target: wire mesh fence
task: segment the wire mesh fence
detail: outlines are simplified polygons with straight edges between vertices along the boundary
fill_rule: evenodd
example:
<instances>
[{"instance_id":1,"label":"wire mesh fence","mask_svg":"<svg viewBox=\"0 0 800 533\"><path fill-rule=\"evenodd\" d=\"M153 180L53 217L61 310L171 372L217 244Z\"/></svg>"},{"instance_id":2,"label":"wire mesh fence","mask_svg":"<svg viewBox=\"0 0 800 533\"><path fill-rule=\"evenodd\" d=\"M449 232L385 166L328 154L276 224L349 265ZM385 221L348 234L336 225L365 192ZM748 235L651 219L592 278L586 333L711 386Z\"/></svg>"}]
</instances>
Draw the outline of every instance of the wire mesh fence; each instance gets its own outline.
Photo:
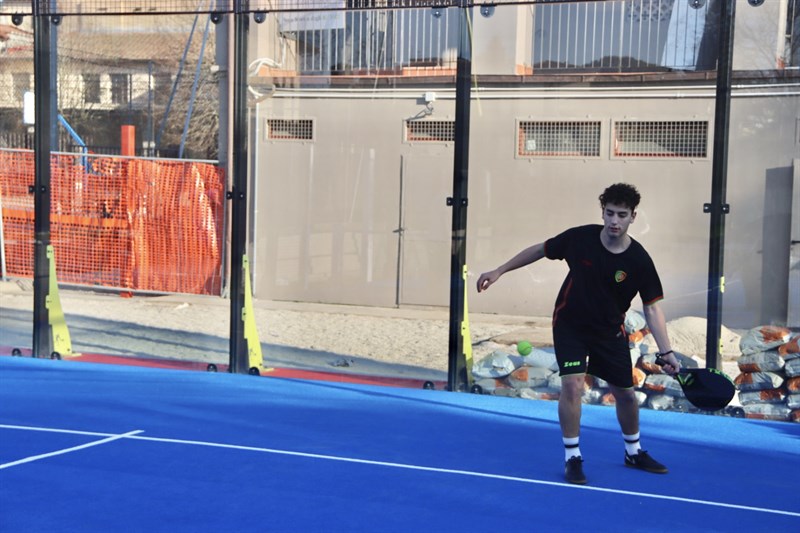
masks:
<instances>
[{"instance_id":1,"label":"wire mesh fence","mask_svg":"<svg viewBox=\"0 0 800 533\"><path fill-rule=\"evenodd\" d=\"M59 280L63 282L150 291L220 294L221 275L224 193L224 172L213 164L197 161L177 161L55 153L51 158L51 219L52 241L59 259ZM0 194L3 210L3 239L7 275L19 277L34 277L34 199L28 188L34 181L34 155L32 151L0 149Z\"/></svg>"}]
</instances>

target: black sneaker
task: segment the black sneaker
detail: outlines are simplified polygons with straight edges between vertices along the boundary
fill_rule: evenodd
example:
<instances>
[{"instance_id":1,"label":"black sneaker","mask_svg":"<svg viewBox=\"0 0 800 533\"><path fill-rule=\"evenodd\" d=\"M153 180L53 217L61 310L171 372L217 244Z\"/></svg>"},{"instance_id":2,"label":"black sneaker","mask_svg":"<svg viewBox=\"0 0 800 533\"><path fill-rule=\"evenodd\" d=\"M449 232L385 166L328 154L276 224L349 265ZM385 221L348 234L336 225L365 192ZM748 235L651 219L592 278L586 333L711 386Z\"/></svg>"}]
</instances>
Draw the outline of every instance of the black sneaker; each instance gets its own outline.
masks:
<instances>
[{"instance_id":1,"label":"black sneaker","mask_svg":"<svg viewBox=\"0 0 800 533\"><path fill-rule=\"evenodd\" d=\"M668 469L663 465L654 459L644 450L640 450L636 455L629 455L626 451L624 460L625 466L640 469L648 472L664 474L668 472Z\"/></svg>"},{"instance_id":2,"label":"black sneaker","mask_svg":"<svg viewBox=\"0 0 800 533\"><path fill-rule=\"evenodd\" d=\"M587 480L583 472L582 465L583 460L581 456L575 456L566 461L565 469L565 477L567 482L575 484L586 484Z\"/></svg>"}]
</instances>

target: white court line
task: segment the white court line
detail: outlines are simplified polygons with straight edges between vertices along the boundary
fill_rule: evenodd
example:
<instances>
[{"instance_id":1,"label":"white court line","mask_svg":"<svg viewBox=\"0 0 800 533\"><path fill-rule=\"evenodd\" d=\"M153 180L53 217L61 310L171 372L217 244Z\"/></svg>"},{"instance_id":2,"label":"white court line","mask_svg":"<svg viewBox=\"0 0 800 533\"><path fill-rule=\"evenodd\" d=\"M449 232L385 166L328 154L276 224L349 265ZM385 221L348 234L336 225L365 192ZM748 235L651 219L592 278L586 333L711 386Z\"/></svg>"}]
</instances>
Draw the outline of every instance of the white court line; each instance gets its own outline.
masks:
<instances>
[{"instance_id":1,"label":"white court line","mask_svg":"<svg viewBox=\"0 0 800 533\"><path fill-rule=\"evenodd\" d=\"M282 455L370 465L412 470L459 475L559 487L577 490L585 490L663 500L682 502L700 505L799 517L800 512L796 512L695 499L682 497L573 484L463 470L459 470L345 457L248 446L198 441L140 436L141 430L120 435L49 428L7 425L0 424L0 429L12 429L100 436L107 436L111 438L84 446L85 447L121 438L155 442L179 444L258 452Z\"/></svg>"},{"instance_id":2,"label":"white court line","mask_svg":"<svg viewBox=\"0 0 800 533\"><path fill-rule=\"evenodd\" d=\"M107 443L124 438L128 438L142 432L142 430L136 430L127 433L116 435L112 435L107 438L77 446L39 455L29 457L8 463L0 464L0 470L14 466L69 453ZM4 428L19 429L30 429L25 427L15 426L0 426ZM90 433L82 432L61 431L67 433L88 435ZM100 436L100 434L92 434L96 436ZM36 429L41 430L41 428Z\"/></svg>"}]
</instances>

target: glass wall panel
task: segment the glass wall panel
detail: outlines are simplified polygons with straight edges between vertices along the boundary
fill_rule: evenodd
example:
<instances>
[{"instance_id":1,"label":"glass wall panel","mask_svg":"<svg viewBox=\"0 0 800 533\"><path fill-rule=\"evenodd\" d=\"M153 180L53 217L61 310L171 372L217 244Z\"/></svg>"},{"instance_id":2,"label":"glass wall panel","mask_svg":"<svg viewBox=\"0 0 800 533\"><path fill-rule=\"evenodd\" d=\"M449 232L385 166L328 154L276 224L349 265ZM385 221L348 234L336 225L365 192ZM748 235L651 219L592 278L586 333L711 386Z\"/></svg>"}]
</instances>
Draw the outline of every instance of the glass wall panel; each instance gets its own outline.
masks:
<instances>
[{"instance_id":1,"label":"glass wall panel","mask_svg":"<svg viewBox=\"0 0 800 533\"><path fill-rule=\"evenodd\" d=\"M228 364L228 304L222 297L224 289L226 172L220 158L219 120L221 108L217 29L207 12L163 15L106 14L97 9L78 15L70 2L60 2L65 14L41 18L53 34L42 54L51 65L51 87L33 86L34 22L29 12L18 19L3 17L2 69L3 97L0 167L3 260L2 349L31 352L34 305L34 196L29 188L35 184L33 109L22 94L42 90L52 95L52 150L49 181L50 203L50 283L46 296L50 324L43 324L53 352L65 359L201 369ZM19 6L12 3L7 9L14 14Z\"/></svg>"},{"instance_id":2,"label":"glass wall panel","mask_svg":"<svg viewBox=\"0 0 800 533\"><path fill-rule=\"evenodd\" d=\"M31 279L9 280L9 263L28 252L32 245L33 232L26 215L33 210L32 198L28 192L28 176L32 175L32 135L28 133L29 126L23 124L23 109L26 96L33 88L33 52L30 19L24 24L24 18L18 15L12 18L12 12L0 3L0 275L2 279L0 297L0 347L8 354L15 348L31 346L33 318L29 295L33 289ZM30 264L26 264L28 278L33 278L31 255ZM33 116L29 113L25 118L25 122L30 122ZM30 5L20 12L30 13Z\"/></svg>"},{"instance_id":3,"label":"glass wall panel","mask_svg":"<svg viewBox=\"0 0 800 533\"><path fill-rule=\"evenodd\" d=\"M253 211L251 220L255 299L265 307L259 326L264 338L265 360L278 367L295 367L335 373L330 379L344 379L347 374L393 377L396 383L420 387L427 379L441 386L447 367L450 212L445 202L452 185L454 128L453 65L445 61L446 53L455 46L450 11L435 16L431 9L376 9L326 13L309 12L269 13L262 23L251 25L250 70Z\"/></svg>"},{"instance_id":4,"label":"glass wall panel","mask_svg":"<svg viewBox=\"0 0 800 533\"><path fill-rule=\"evenodd\" d=\"M628 234L652 256L662 283L664 298L658 305L664 311L673 348L685 356L686 365L706 366L711 224L707 205L712 201L715 135L728 136L727 201L731 213L724 216L724 284L718 365L734 379L755 379L741 367L742 343L752 328L771 326L796 329L800 290L792 285L792 213L797 210L797 162L798 86L793 56L795 2L776 2L769 6L737 2L729 131L717 131L716 71L722 26L720 2L624 1L604 2L556 2L521 5L476 6L472 14L473 32L469 183L468 262L472 291L480 273L495 269L527 247L541 243L571 227L603 223L599 194L617 181L635 185L642 197ZM533 340L534 346L553 352L549 323L568 270L564 261L542 260L509 273L470 301L471 311L527 316L542 327L514 333L512 341ZM626 319L640 400L645 407L691 410L690 404L655 390L653 359L658 348L643 319L643 302L636 296ZM554 379L517 382L515 396L553 397L560 383ZM586 403L605 403L603 382L587 383Z\"/></svg>"},{"instance_id":5,"label":"glass wall panel","mask_svg":"<svg viewBox=\"0 0 800 533\"><path fill-rule=\"evenodd\" d=\"M748 416L782 420L797 420L798 399L797 344L800 331L800 301L798 232L800 228L800 137L800 81L795 50L800 26L798 1L756 3L737 2L734 32L733 85L730 109L729 151L727 181L727 201L731 212L726 217L724 244L724 265L723 326L743 335L741 344L730 359L738 362L739 398Z\"/></svg>"},{"instance_id":6,"label":"glass wall panel","mask_svg":"<svg viewBox=\"0 0 800 533\"><path fill-rule=\"evenodd\" d=\"M248 363L265 375L351 380L415 387L445 387L454 337L462 340L477 393L557 399L560 385L553 358L552 315L568 269L563 261L543 260L509 273L484 293L475 290L479 275L572 227L604 223L599 194L612 183L629 182L642 196L628 234L646 249L658 270L670 341L687 366L717 366L739 381L741 392L769 390L769 408L754 400L747 416L792 417L792 338L800 325L798 166L800 153L798 1L736 2L731 83L720 84L729 16L718 1L639 0L470 3L319 0L247 3L217 2L98 2L47 3L52 71L51 257L57 283L49 292L52 335L64 357L195 368L225 370L230 356L231 317L244 323ZM5 2L0 7L0 199L2 210L2 350L30 349L33 319L34 235L33 23L29 3ZM653 357L658 348L643 318L644 304L638 296L625 315L637 394L647 408L693 410L681 397L661 390ZM245 256L239 259L232 233L235 199L246 198ZM230 266L242 258L245 300L237 310ZM586 403L611 403L603 381L589 380ZM529 357L517 353L523 340L534 346ZM464 288L459 255L466 243ZM468 210L466 229L457 220L462 208ZM468 191L461 205L455 192L464 184ZM628 272L613 272L617 283L628 279ZM507 376L527 361L527 371ZM246 168L232 168L243 154Z\"/></svg>"}]
</instances>

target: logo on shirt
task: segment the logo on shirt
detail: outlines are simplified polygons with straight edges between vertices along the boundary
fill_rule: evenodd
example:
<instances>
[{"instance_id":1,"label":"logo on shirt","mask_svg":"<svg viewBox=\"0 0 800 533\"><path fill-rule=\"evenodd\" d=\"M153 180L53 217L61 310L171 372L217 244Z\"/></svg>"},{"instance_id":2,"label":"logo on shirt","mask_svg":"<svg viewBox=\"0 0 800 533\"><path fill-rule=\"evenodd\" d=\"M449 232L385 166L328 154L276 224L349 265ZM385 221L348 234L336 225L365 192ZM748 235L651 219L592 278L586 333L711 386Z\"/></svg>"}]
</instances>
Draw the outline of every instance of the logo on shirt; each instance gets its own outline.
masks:
<instances>
[{"instance_id":1,"label":"logo on shirt","mask_svg":"<svg viewBox=\"0 0 800 533\"><path fill-rule=\"evenodd\" d=\"M623 270L619 270L615 272L614 278L617 283L619 283L625 280L627 276L626 272L622 271Z\"/></svg>"}]
</instances>

